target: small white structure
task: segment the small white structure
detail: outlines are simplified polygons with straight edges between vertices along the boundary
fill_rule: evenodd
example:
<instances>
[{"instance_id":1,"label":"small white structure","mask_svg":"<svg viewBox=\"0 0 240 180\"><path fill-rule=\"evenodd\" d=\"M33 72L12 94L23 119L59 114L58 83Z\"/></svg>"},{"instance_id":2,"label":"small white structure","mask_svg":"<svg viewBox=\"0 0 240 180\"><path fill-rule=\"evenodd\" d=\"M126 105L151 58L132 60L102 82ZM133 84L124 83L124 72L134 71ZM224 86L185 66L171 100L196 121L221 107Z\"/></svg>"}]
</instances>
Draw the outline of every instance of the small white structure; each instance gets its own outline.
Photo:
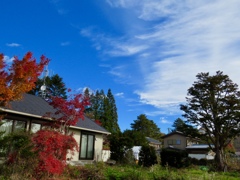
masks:
<instances>
[{"instance_id":1,"label":"small white structure","mask_svg":"<svg viewBox=\"0 0 240 180\"><path fill-rule=\"evenodd\" d=\"M186 148L189 157L199 159L207 159L209 160L214 159L215 155L215 153L210 149L209 145L203 144L193 144L195 145L187 146Z\"/></svg>"},{"instance_id":2,"label":"small white structure","mask_svg":"<svg viewBox=\"0 0 240 180\"><path fill-rule=\"evenodd\" d=\"M134 156L137 161L139 160L139 155L141 148L141 146L135 146L132 148L133 154Z\"/></svg>"}]
</instances>

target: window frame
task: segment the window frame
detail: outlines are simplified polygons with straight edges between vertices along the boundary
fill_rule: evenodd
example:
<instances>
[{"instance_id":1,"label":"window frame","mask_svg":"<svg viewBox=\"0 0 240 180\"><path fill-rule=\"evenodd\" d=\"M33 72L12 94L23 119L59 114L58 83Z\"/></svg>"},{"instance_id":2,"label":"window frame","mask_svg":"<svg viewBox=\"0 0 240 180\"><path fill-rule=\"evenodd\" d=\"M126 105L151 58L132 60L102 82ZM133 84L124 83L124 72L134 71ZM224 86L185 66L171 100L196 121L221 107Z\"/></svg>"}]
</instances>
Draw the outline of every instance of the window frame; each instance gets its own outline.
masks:
<instances>
[{"instance_id":1,"label":"window frame","mask_svg":"<svg viewBox=\"0 0 240 180\"><path fill-rule=\"evenodd\" d=\"M42 129L42 124L37 122L32 121L34 122L31 121L29 126L29 130L27 130L31 133L35 133L40 130ZM32 131L33 125L33 124L40 125L40 129L35 132Z\"/></svg>"},{"instance_id":2,"label":"window frame","mask_svg":"<svg viewBox=\"0 0 240 180\"><path fill-rule=\"evenodd\" d=\"M5 134L4 132L5 136L6 135L19 131L24 131L25 132L27 128L27 121L15 119L6 118L1 121L11 121L11 127L9 127L9 129L10 131ZM16 126L17 122L19 122L23 123L23 129L17 129Z\"/></svg>"},{"instance_id":3,"label":"window frame","mask_svg":"<svg viewBox=\"0 0 240 180\"><path fill-rule=\"evenodd\" d=\"M80 140L79 155L79 160L92 160L94 159L95 145L95 134L86 132L81 132ZM87 148L85 150L85 155L83 158L81 155L83 146L82 142L83 144L83 136L87 136L87 140L86 143L87 141L86 147L83 148ZM89 146L91 146L92 144L92 152L91 157L88 157L88 150ZM89 139L90 135L92 137L93 141L91 145L89 145Z\"/></svg>"},{"instance_id":4,"label":"window frame","mask_svg":"<svg viewBox=\"0 0 240 180\"><path fill-rule=\"evenodd\" d=\"M168 145L181 145L181 139L168 139L167 142Z\"/></svg>"}]
</instances>

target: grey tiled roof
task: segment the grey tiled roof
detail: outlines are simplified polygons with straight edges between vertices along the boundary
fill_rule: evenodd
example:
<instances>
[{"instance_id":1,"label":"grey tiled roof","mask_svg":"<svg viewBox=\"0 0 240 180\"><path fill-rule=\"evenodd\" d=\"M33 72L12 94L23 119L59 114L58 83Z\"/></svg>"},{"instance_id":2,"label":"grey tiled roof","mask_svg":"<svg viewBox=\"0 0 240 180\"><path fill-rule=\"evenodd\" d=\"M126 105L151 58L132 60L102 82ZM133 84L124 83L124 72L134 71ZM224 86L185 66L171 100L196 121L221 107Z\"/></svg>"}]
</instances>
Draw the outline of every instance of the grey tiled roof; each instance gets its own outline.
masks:
<instances>
[{"instance_id":1,"label":"grey tiled roof","mask_svg":"<svg viewBox=\"0 0 240 180\"><path fill-rule=\"evenodd\" d=\"M43 98L29 94L24 94L22 99L19 101L12 101L10 104L9 109L11 110L20 112L34 115L43 116L45 116L47 112L48 113L54 114L55 110L52 106L50 106L48 102L46 102Z\"/></svg>"},{"instance_id":2,"label":"grey tiled roof","mask_svg":"<svg viewBox=\"0 0 240 180\"><path fill-rule=\"evenodd\" d=\"M23 99L19 101L15 101L11 102L9 108L6 109L8 109L16 112L27 114L30 116L33 115L42 116L40 117L46 116L46 113L50 113L53 115L54 115L55 109L51 106L50 106L48 102L46 102L43 98L29 94L24 94L23 97ZM92 120L84 116L84 120L79 120L76 126L73 126L73 128L78 128L96 132L100 132L108 134L110 134L107 130L97 124Z\"/></svg>"},{"instance_id":3,"label":"grey tiled roof","mask_svg":"<svg viewBox=\"0 0 240 180\"><path fill-rule=\"evenodd\" d=\"M182 132L178 131L174 131L161 137L162 138L164 139L165 138L175 134L180 135L186 137Z\"/></svg>"},{"instance_id":4,"label":"grey tiled roof","mask_svg":"<svg viewBox=\"0 0 240 180\"><path fill-rule=\"evenodd\" d=\"M110 134L110 132L109 132L104 128L100 126L92 120L85 116L84 115L84 120L80 119L77 123L75 127L77 127L82 128L87 130L90 129L88 130L93 130L103 132Z\"/></svg>"},{"instance_id":5,"label":"grey tiled roof","mask_svg":"<svg viewBox=\"0 0 240 180\"><path fill-rule=\"evenodd\" d=\"M149 143L158 144L159 144L160 146L161 142L155 139L148 137L146 137L146 138Z\"/></svg>"}]
</instances>

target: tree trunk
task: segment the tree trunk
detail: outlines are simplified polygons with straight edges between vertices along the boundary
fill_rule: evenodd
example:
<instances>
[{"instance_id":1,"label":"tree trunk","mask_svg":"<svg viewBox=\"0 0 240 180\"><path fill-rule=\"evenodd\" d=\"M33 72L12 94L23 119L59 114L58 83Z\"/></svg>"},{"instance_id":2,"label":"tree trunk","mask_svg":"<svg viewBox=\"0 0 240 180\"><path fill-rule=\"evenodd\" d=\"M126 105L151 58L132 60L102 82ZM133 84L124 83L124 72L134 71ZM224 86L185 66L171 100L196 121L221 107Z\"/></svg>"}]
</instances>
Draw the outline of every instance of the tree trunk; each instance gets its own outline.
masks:
<instances>
[{"instance_id":1,"label":"tree trunk","mask_svg":"<svg viewBox=\"0 0 240 180\"><path fill-rule=\"evenodd\" d=\"M225 161L223 149L216 148L215 162L216 162L218 172L219 171L224 171L224 173L227 169L226 163Z\"/></svg>"}]
</instances>

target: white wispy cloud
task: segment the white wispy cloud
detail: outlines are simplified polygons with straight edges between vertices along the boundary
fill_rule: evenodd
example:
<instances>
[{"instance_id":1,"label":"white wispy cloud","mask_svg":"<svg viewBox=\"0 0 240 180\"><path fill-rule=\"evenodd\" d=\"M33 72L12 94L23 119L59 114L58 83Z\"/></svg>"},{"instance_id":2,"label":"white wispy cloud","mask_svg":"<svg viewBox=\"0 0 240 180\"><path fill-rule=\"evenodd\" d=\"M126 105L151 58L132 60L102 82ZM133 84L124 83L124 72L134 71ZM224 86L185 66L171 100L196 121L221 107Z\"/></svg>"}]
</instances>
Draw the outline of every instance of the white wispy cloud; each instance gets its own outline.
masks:
<instances>
[{"instance_id":1,"label":"white wispy cloud","mask_svg":"<svg viewBox=\"0 0 240 180\"><path fill-rule=\"evenodd\" d=\"M94 90L89 87L81 87L79 88L75 91L80 92L81 92L83 95L87 88L89 92L89 94L93 94L96 92Z\"/></svg>"},{"instance_id":2,"label":"white wispy cloud","mask_svg":"<svg viewBox=\"0 0 240 180\"><path fill-rule=\"evenodd\" d=\"M63 46L69 46L70 44L71 43L67 41L65 42L61 42L60 45Z\"/></svg>"},{"instance_id":3,"label":"white wispy cloud","mask_svg":"<svg viewBox=\"0 0 240 180\"><path fill-rule=\"evenodd\" d=\"M113 0L106 0L107 3L112 7L121 7L126 8L134 6L137 4L138 0L115 0L117 1Z\"/></svg>"},{"instance_id":4,"label":"white wispy cloud","mask_svg":"<svg viewBox=\"0 0 240 180\"><path fill-rule=\"evenodd\" d=\"M118 57L123 56L128 56L137 55L138 53L143 51L149 48L148 45L144 44L141 44L139 41L139 37L134 38L132 39L128 39L128 37L121 37L119 38L115 37L111 37L105 34L97 32L95 27L89 27L81 29L80 34L91 39L97 51L98 50L102 50L105 55ZM102 47L104 47L103 51L102 48Z\"/></svg>"},{"instance_id":5,"label":"white wispy cloud","mask_svg":"<svg viewBox=\"0 0 240 180\"><path fill-rule=\"evenodd\" d=\"M7 43L6 45L10 47L17 47L21 46L21 44L15 43Z\"/></svg>"},{"instance_id":6,"label":"white wispy cloud","mask_svg":"<svg viewBox=\"0 0 240 180\"><path fill-rule=\"evenodd\" d=\"M55 7L58 13L58 14L63 15L70 13L69 12L69 10L65 8L66 6L64 3L64 1L58 0L50 0L50 4L51 2Z\"/></svg>"},{"instance_id":7,"label":"white wispy cloud","mask_svg":"<svg viewBox=\"0 0 240 180\"><path fill-rule=\"evenodd\" d=\"M88 31L87 35L91 35L91 39L100 44L103 54L114 57L131 56L134 63L124 62L117 64L118 67L132 66L132 68L140 73L143 79L139 82L139 76L133 78L131 74L131 80L139 83L135 92L139 97L140 102L168 111L173 108L179 108L179 103L183 103L187 94L187 90L193 83L196 79L195 76L201 72L209 72L214 75L216 71L221 70L231 78L236 83L240 84L239 72L240 62L240 22L240 13L239 9L240 5L240 1L236 0L229 0L197 1L187 0L183 1L171 0L165 0L161 1L155 0L144 0L140 1L132 0L107 0L107 3L113 8L125 8L125 11L134 11L130 14L135 16L142 21L141 32L134 28L135 22L128 23L130 30L122 37L111 37L106 35L101 35L95 36ZM128 78L129 73L119 67L116 71L110 72L120 78ZM126 18L122 22L127 22L128 18L123 14L122 18ZM141 22L136 25L140 26Z\"/></svg>"},{"instance_id":8,"label":"white wispy cloud","mask_svg":"<svg viewBox=\"0 0 240 180\"><path fill-rule=\"evenodd\" d=\"M152 66L152 72L146 75L145 87L136 92L140 97L141 101L145 103L160 107L166 104L178 104L184 101L188 89L195 80L195 75L200 72L209 72L214 73L218 70L221 70L232 78L235 82L239 83L238 72L237 68L240 64L240 52L238 52L240 37L240 25L236 25L240 18L240 13L237 7L240 2L234 1L229 2L223 1L214 1L210 3L201 4L201 6L196 7L192 5L188 11L181 11L180 9L178 16L173 16L172 19L165 23L156 25L152 31L139 37L141 39L156 46L161 45L160 51L154 53L160 58L155 60ZM169 9L169 14L175 9L170 8L176 4L173 4Z\"/></svg>"},{"instance_id":9,"label":"white wispy cloud","mask_svg":"<svg viewBox=\"0 0 240 180\"><path fill-rule=\"evenodd\" d=\"M4 56L4 59L3 59L6 64L11 64L14 59L14 57Z\"/></svg>"},{"instance_id":10,"label":"white wispy cloud","mask_svg":"<svg viewBox=\"0 0 240 180\"><path fill-rule=\"evenodd\" d=\"M167 120L163 117L161 118L160 119L160 123L165 124L172 124L172 122L168 120Z\"/></svg>"},{"instance_id":11,"label":"white wispy cloud","mask_svg":"<svg viewBox=\"0 0 240 180\"><path fill-rule=\"evenodd\" d=\"M118 97L123 98L124 97L124 93L122 92L118 92L120 93L116 93L115 96Z\"/></svg>"},{"instance_id":12,"label":"white wispy cloud","mask_svg":"<svg viewBox=\"0 0 240 180\"><path fill-rule=\"evenodd\" d=\"M113 49L109 51L107 51L107 55L108 54L111 56L129 56L134 55L138 53L143 51L143 50L147 49L147 46L143 45L135 45L131 44L133 45L123 44L115 44L114 49Z\"/></svg>"}]
</instances>

